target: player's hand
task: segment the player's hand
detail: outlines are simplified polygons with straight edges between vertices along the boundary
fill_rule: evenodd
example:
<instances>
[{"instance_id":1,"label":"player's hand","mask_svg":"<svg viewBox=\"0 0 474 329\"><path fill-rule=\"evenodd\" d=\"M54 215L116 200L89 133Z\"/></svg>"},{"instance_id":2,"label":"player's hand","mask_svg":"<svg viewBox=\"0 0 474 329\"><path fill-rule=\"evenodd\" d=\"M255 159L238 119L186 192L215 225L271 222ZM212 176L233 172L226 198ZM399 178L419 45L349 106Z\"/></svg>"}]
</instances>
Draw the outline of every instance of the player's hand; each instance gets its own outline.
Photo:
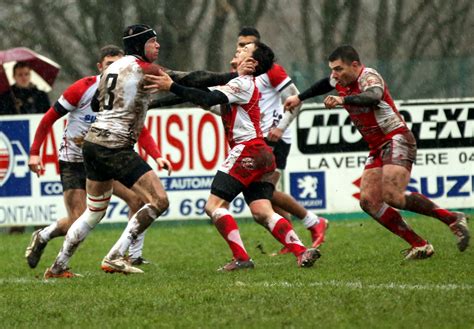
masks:
<instances>
[{"instance_id":1,"label":"player's hand","mask_svg":"<svg viewBox=\"0 0 474 329\"><path fill-rule=\"evenodd\" d=\"M237 72L239 76L244 75L249 75L253 74L258 63L256 60L250 57L247 57L237 68Z\"/></svg>"},{"instance_id":2,"label":"player's hand","mask_svg":"<svg viewBox=\"0 0 474 329\"><path fill-rule=\"evenodd\" d=\"M286 111L290 111L290 113L293 109L301 104L301 101L297 95L291 95L293 96L289 96L285 101L284 106L284 110Z\"/></svg>"},{"instance_id":3,"label":"player's hand","mask_svg":"<svg viewBox=\"0 0 474 329\"><path fill-rule=\"evenodd\" d=\"M271 128L267 136L267 139L272 142L277 142L281 139L283 132L283 130L279 128L275 127L276 128Z\"/></svg>"},{"instance_id":4,"label":"player's hand","mask_svg":"<svg viewBox=\"0 0 474 329\"><path fill-rule=\"evenodd\" d=\"M168 74L163 71L164 70L159 70L159 71L158 75L154 75L146 74L145 76L145 80L148 84L143 87L148 90L152 93L156 93L159 91L169 91L170 88L173 81Z\"/></svg>"},{"instance_id":5,"label":"player's hand","mask_svg":"<svg viewBox=\"0 0 474 329\"><path fill-rule=\"evenodd\" d=\"M324 104L326 108L330 109L334 108L339 105L344 105L343 98L339 96L329 95L324 100Z\"/></svg>"},{"instance_id":6,"label":"player's hand","mask_svg":"<svg viewBox=\"0 0 474 329\"><path fill-rule=\"evenodd\" d=\"M36 174L38 178L43 171L44 171L44 167L42 166L40 156L36 155L31 155L29 159L29 161L28 165L31 171L35 173L37 173Z\"/></svg>"},{"instance_id":7,"label":"player's hand","mask_svg":"<svg viewBox=\"0 0 474 329\"><path fill-rule=\"evenodd\" d=\"M171 163L168 159L161 157L160 157L156 159L156 163L157 163L159 169L164 169L168 171L168 176L170 176L173 170Z\"/></svg>"}]
</instances>

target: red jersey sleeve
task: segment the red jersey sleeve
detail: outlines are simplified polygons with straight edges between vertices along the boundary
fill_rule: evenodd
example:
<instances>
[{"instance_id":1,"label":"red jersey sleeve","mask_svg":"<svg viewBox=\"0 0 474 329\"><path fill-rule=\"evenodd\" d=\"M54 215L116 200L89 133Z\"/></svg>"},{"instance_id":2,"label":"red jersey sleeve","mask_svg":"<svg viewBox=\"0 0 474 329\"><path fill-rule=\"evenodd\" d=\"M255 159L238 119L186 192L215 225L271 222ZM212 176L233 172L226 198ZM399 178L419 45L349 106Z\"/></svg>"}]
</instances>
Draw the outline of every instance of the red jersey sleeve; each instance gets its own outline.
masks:
<instances>
[{"instance_id":1,"label":"red jersey sleeve","mask_svg":"<svg viewBox=\"0 0 474 329\"><path fill-rule=\"evenodd\" d=\"M30 149L30 155L39 155L41 146L45 140L46 136L55 122L61 117L63 116L62 114L57 112L52 106L44 115L37 128L36 131L33 142Z\"/></svg>"},{"instance_id":2,"label":"red jersey sleeve","mask_svg":"<svg viewBox=\"0 0 474 329\"><path fill-rule=\"evenodd\" d=\"M270 69L267 73L268 76L272 87L276 88L284 81L289 78L284 68L281 66L275 63Z\"/></svg>"},{"instance_id":3,"label":"red jersey sleeve","mask_svg":"<svg viewBox=\"0 0 474 329\"><path fill-rule=\"evenodd\" d=\"M146 152L149 155L155 160L160 157L161 157L161 153L156 143L152 137L149 131L146 127L143 127L143 128L138 139L139 144Z\"/></svg>"}]
</instances>

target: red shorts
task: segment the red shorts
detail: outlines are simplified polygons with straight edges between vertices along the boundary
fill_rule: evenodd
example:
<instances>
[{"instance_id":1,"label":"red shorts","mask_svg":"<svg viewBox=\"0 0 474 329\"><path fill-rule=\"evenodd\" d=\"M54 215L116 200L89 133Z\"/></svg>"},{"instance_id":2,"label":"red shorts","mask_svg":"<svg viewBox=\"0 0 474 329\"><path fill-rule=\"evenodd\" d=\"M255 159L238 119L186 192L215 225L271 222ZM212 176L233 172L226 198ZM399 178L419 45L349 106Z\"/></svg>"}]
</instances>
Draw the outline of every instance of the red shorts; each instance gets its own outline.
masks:
<instances>
[{"instance_id":1,"label":"red shorts","mask_svg":"<svg viewBox=\"0 0 474 329\"><path fill-rule=\"evenodd\" d=\"M416 154L417 150L416 145L416 141L413 135L410 131L408 131L392 136L391 140L378 149L371 150L365 164L365 169L369 169L373 168L382 167L387 164L390 164L402 166L411 171L412 166L416 158Z\"/></svg>"},{"instance_id":2,"label":"red shorts","mask_svg":"<svg viewBox=\"0 0 474 329\"><path fill-rule=\"evenodd\" d=\"M276 167L275 160L272 150L267 145L263 139L253 139L253 140L242 143L235 146L231 149L227 158L218 170L227 174L233 177L243 184L246 187L253 182L258 182L264 174L269 173L274 171Z\"/></svg>"}]
</instances>

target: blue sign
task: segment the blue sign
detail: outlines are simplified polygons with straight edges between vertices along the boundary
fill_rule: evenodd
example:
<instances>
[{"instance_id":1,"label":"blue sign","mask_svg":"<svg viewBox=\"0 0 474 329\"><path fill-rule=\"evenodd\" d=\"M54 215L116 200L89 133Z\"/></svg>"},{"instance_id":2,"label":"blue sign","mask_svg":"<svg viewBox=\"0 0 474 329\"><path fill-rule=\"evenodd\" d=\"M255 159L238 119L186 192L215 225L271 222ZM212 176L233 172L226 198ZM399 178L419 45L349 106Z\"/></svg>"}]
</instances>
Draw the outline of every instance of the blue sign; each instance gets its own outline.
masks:
<instances>
[{"instance_id":1,"label":"blue sign","mask_svg":"<svg viewBox=\"0 0 474 329\"><path fill-rule=\"evenodd\" d=\"M20 120L16 121L0 121L0 196L31 196L31 174L28 167L29 149L29 120Z\"/></svg>"},{"instance_id":2,"label":"blue sign","mask_svg":"<svg viewBox=\"0 0 474 329\"><path fill-rule=\"evenodd\" d=\"M325 172L319 171L321 172L302 172L290 173L290 193L299 203L307 209L322 209L326 208L325 176Z\"/></svg>"},{"instance_id":3,"label":"blue sign","mask_svg":"<svg viewBox=\"0 0 474 329\"><path fill-rule=\"evenodd\" d=\"M42 182L40 183L41 195L44 196L53 196L62 195L63 193L62 183L59 181L51 181L47 182Z\"/></svg>"},{"instance_id":4,"label":"blue sign","mask_svg":"<svg viewBox=\"0 0 474 329\"><path fill-rule=\"evenodd\" d=\"M211 186L214 176L179 176L175 177L159 177L164 187L167 192L178 191L189 191L206 190L210 190Z\"/></svg>"},{"instance_id":5,"label":"blue sign","mask_svg":"<svg viewBox=\"0 0 474 329\"><path fill-rule=\"evenodd\" d=\"M434 199L443 197L452 198L467 198L474 194L474 176L470 175L460 175L454 176L441 176L421 177L418 179L411 178L408 187L407 185L407 190L413 192L418 192L427 197Z\"/></svg>"}]
</instances>

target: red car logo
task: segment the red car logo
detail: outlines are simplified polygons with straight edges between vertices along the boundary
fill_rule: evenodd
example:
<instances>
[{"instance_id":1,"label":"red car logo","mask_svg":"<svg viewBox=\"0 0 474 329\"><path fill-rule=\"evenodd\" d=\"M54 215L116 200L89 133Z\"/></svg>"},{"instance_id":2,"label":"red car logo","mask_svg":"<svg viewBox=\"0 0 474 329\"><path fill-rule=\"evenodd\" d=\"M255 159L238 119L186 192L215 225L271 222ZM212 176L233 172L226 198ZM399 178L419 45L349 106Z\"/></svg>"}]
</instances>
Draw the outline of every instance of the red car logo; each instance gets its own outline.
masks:
<instances>
[{"instance_id":1,"label":"red car logo","mask_svg":"<svg viewBox=\"0 0 474 329\"><path fill-rule=\"evenodd\" d=\"M13 154L10 142L6 135L0 132L0 186L2 186L8 179L10 175L12 170L11 165L12 167L11 155Z\"/></svg>"}]
</instances>

